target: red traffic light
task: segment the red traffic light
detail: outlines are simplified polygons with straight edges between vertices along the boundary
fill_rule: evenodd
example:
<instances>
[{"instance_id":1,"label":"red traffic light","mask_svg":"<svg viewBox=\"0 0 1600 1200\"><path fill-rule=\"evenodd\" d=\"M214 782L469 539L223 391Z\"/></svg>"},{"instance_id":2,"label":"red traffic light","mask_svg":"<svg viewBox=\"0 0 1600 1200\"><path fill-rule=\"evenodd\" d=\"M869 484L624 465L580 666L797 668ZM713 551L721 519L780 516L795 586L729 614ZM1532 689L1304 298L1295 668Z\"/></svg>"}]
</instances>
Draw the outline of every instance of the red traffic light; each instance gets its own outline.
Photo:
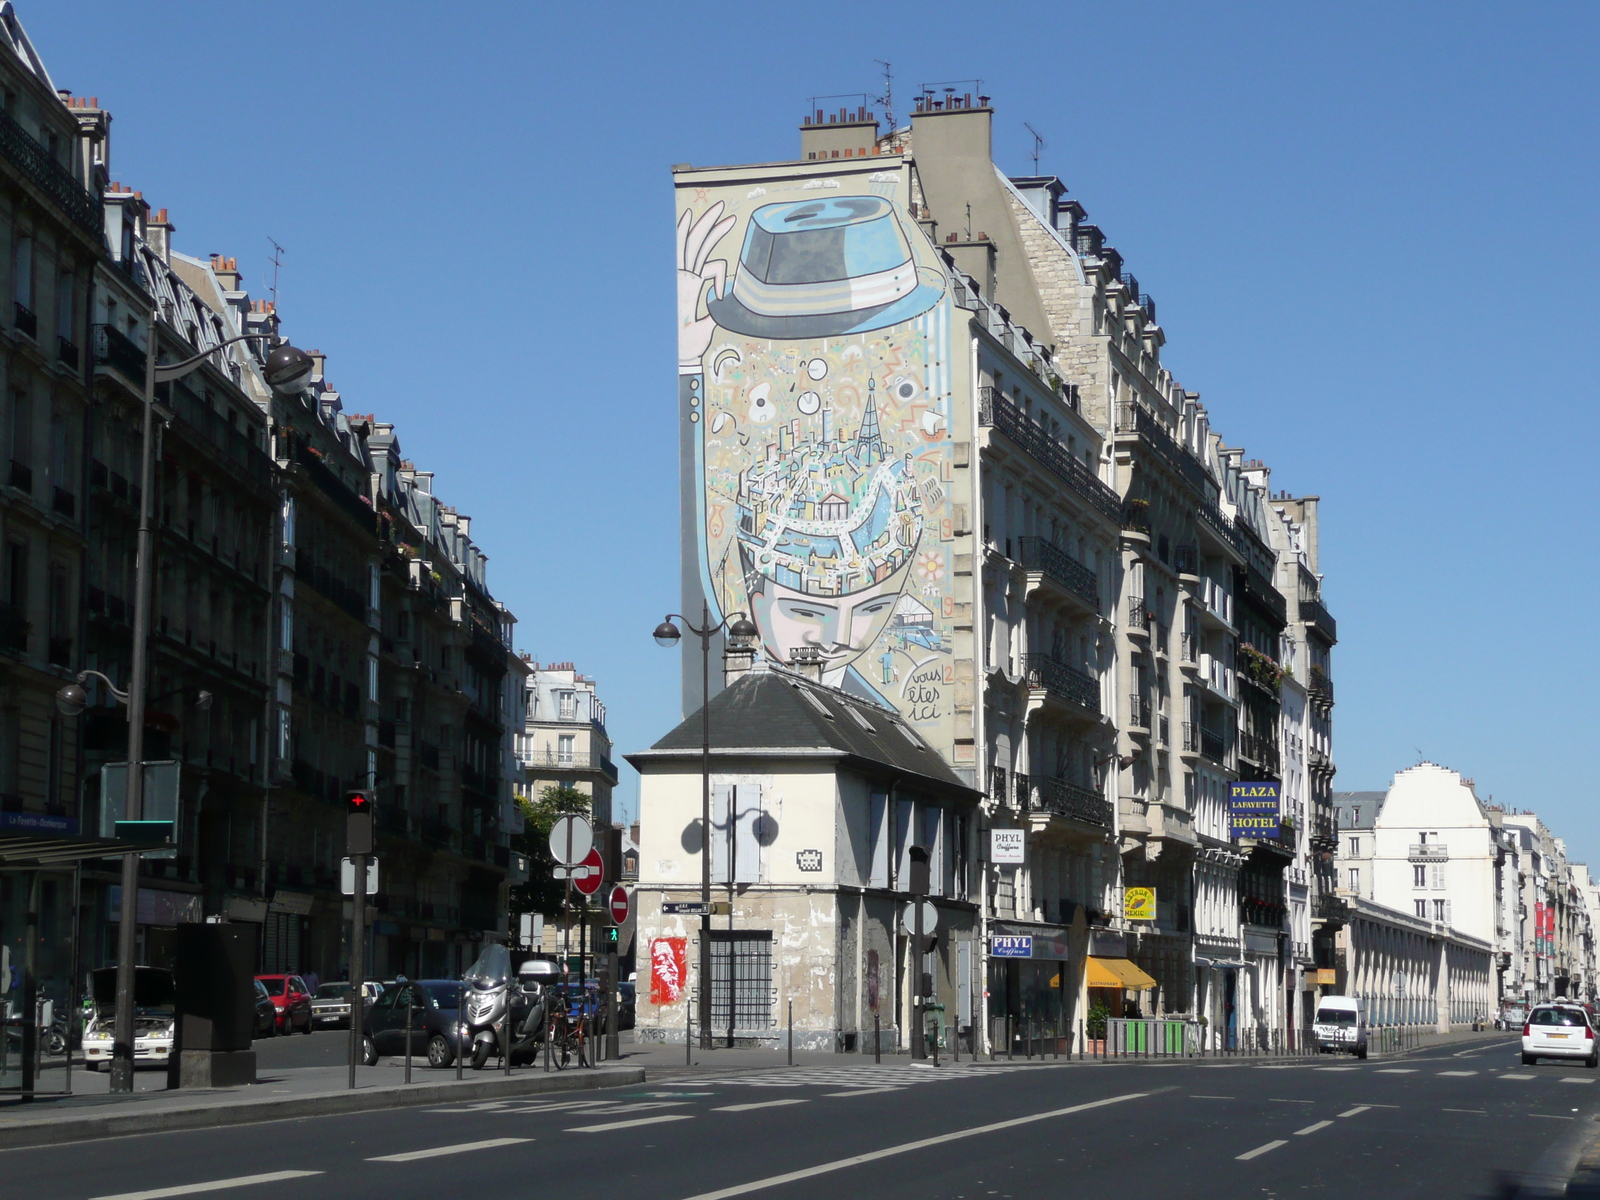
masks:
<instances>
[{"instance_id":1,"label":"red traffic light","mask_svg":"<svg viewBox=\"0 0 1600 1200\"><path fill-rule=\"evenodd\" d=\"M348 814L370 814L373 809L373 797L371 792L363 791L352 791L346 794L346 805Z\"/></svg>"}]
</instances>

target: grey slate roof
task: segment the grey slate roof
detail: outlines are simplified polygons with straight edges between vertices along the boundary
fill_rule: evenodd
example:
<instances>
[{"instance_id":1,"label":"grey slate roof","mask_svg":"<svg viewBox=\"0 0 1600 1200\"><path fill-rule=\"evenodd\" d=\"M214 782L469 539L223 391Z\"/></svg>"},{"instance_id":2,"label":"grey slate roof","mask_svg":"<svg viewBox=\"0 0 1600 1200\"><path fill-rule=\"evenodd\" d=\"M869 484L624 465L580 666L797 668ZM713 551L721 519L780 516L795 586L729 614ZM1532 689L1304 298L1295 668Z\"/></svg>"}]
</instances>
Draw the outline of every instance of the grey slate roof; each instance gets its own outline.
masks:
<instances>
[{"instance_id":1,"label":"grey slate roof","mask_svg":"<svg viewBox=\"0 0 1600 1200\"><path fill-rule=\"evenodd\" d=\"M1374 828L1376 817L1386 797L1387 792L1377 791L1350 791L1332 793L1336 824L1339 829L1352 829L1369 830Z\"/></svg>"},{"instance_id":2,"label":"grey slate roof","mask_svg":"<svg viewBox=\"0 0 1600 1200\"><path fill-rule=\"evenodd\" d=\"M712 754L771 757L823 755L852 761L855 766L917 777L940 790L958 790L974 798L978 796L907 722L884 708L785 670L756 668L713 697L709 706ZM650 750L624 756L633 765L670 758L681 760L687 752L699 753L702 743L702 716L699 709L653 745Z\"/></svg>"}]
</instances>

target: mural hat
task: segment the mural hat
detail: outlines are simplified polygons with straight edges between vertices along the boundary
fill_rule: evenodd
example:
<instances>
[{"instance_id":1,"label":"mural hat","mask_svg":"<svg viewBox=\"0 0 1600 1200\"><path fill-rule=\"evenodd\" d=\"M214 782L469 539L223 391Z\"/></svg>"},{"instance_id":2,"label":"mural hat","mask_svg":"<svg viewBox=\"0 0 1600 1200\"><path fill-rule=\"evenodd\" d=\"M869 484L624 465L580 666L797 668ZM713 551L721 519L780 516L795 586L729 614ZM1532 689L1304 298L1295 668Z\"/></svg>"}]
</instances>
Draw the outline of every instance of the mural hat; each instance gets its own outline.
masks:
<instances>
[{"instance_id":1,"label":"mural hat","mask_svg":"<svg viewBox=\"0 0 1600 1200\"><path fill-rule=\"evenodd\" d=\"M751 214L734 280L723 297L708 299L708 311L720 327L734 333L763 338L796 339L831 336L880 328L913 318L933 307L943 293L942 281L933 284L922 279L891 201L878 196L843 196L833 198L763 205Z\"/></svg>"}]
</instances>

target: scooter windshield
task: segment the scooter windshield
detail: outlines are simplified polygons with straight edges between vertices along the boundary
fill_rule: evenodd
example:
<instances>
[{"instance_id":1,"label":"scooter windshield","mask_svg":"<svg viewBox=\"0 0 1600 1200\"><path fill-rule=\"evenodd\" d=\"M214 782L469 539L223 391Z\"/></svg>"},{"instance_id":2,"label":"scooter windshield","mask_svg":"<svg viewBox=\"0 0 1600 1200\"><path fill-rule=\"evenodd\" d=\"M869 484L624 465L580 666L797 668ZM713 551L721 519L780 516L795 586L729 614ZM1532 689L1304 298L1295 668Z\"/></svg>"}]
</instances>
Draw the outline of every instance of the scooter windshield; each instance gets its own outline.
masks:
<instances>
[{"instance_id":1,"label":"scooter windshield","mask_svg":"<svg viewBox=\"0 0 1600 1200\"><path fill-rule=\"evenodd\" d=\"M501 944L491 944L486 946L479 956L463 975L464 980L476 989L484 990L506 985L512 976L509 951Z\"/></svg>"}]
</instances>

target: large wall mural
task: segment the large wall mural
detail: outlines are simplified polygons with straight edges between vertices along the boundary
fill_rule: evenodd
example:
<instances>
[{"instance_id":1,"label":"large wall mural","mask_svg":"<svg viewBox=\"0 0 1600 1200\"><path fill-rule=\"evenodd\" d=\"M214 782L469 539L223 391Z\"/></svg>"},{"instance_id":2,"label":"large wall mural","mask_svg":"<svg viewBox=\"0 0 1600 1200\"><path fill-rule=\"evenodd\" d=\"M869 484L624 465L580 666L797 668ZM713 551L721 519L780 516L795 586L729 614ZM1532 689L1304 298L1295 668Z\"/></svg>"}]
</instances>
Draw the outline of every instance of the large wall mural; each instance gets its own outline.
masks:
<instances>
[{"instance_id":1,"label":"large wall mural","mask_svg":"<svg viewBox=\"0 0 1600 1200\"><path fill-rule=\"evenodd\" d=\"M826 682L896 708L949 756L951 747L955 598L953 594L951 299L947 276L921 231L906 216L906 171L896 163L892 169L726 181L707 171L679 181L677 235L679 277L680 391L694 465L684 475L695 496L683 513L695 526L684 547L699 555L693 589L708 598L714 615L747 611L760 629L764 654L788 663L798 648L821 657Z\"/></svg>"}]
</instances>

